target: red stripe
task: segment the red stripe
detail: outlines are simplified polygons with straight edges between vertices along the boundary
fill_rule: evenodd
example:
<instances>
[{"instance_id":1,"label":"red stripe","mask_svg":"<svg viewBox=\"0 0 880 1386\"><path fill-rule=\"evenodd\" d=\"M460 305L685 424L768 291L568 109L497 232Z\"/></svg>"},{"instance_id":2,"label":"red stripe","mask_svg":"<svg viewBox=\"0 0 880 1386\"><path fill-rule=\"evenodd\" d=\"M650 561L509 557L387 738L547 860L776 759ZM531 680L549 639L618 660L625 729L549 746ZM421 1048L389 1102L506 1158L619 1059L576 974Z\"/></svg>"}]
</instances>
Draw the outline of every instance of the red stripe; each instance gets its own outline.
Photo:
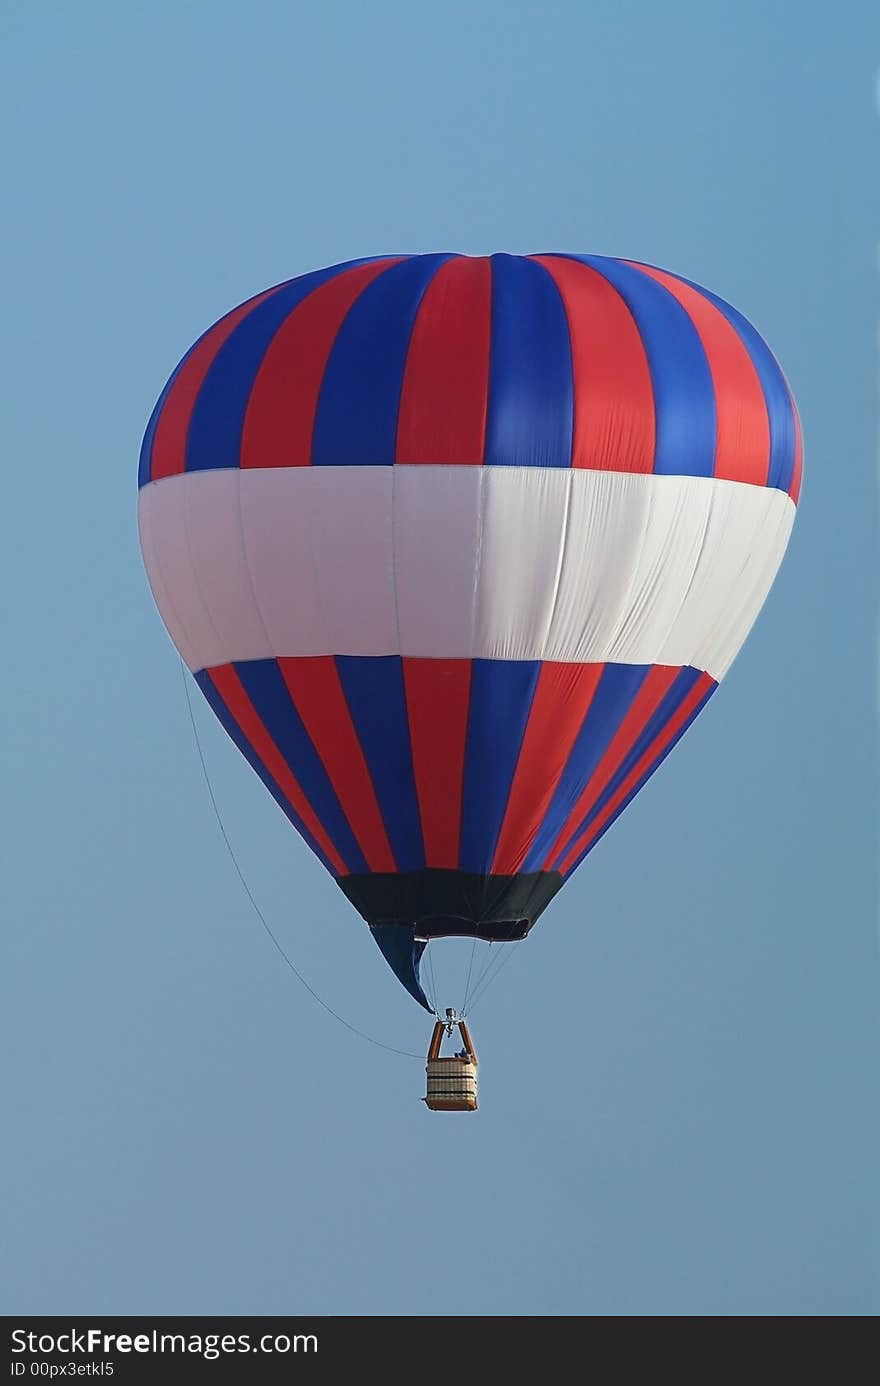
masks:
<instances>
[{"instance_id":1,"label":"red stripe","mask_svg":"<svg viewBox=\"0 0 880 1386\"><path fill-rule=\"evenodd\" d=\"M633 746L681 671L680 667L653 666L648 672L633 702L587 784L578 799L545 859L544 869L549 869L559 855L568 845L569 838L589 812Z\"/></svg>"},{"instance_id":2,"label":"red stripe","mask_svg":"<svg viewBox=\"0 0 880 1386\"><path fill-rule=\"evenodd\" d=\"M244 419L240 464L242 468L284 467L310 465L314 420L327 362L343 320L357 297L381 273L400 261L401 256L372 262L341 272L309 293L286 318L267 349L253 383Z\"/></svg>"},{"instance_id":3,"label":"red stripe","mask_svg":"<svg viewBox=\"0 0 880 1386\"><path fill-rule=\"evenodd\" d=\"M542 665L492 866L493 873L512 874L520 871L546 813L579 733L605 666L600 663L583 665L549 662Z\"/></svg>"},{"instance_id":4,"label":"red stripe","mask_svg":"<svg viewBox=\"0 0 880 1386\"><path fill-rule=\"evenodd\" d=\"M789 392L795 427L795 456L791 483L789 493L794 503L798 504L802 484L803 464L803 445L802 430L798 412L794 400Z\"/></svg>"},{"instance_id":5,"label":"red stripe","mask_svg":"<svg viewBox=\"0 0 880 1386\"><path fill-rule=\"evenodd\" d=\"M167 396L158 420L152 447L150 476L153 481L185 471L187 435L194 405L205 378L219 351L239 323L257 306L285 285L278 285L240 305L215 324L196 345L180 370Z\"/></svg>"},{"instance_id":6,"label":"red stripe","mask_svg":"<svg viewBox=\"0 0 880 1386\"><path fill-rule=\"evenodd\" d=\"M478 464L483 461L487 410L491 324L491 268L489 259L460 256L445 263L434 276L421 301L410 342L399 407L396 458L397 463L439 463Z\"/></svg>"},{"instance_id":7,"label":"red stripe","mask_svg":"<svg viewBox=\"0 0 880 1386\"><path fill-rule=\"evenodd\" d=\"M281 657L277 662L293 702L328 776L350 826L371 871L395 872L396 865L372 781L343 690L334 658L330 656L313 657Z\"/></svg>"},{"instance_id":8,"label":"red stripe","mask_svg":"<svg viewBox=\"0 0 880 1386\"><path fill-rule=\"evenodd\" d=\"M268 772L272 776L287 799L335 869L342 875L348 874L348 868L329 838L281 753L266 729L234 669L228 664L207 670L208 675L235 721Z\"/></svg>"},{"instance_id":9,"label":"red stripe","mask_svg":"<svg viewBox=\"0 0 880 1386\"><path fill-rule=\"evenodd\" d=\"M424 842L426 867L458 869L465 752L471 673L471 660L403 658L403 667L414 774Z\"/></svg>"},{"instance_id":10,"label":"red stripe","mask_svg":"<svg viewBox=\"0 0 880 1386\"><path fill-rule=\"evenodd\" d=\"M574 422L572 465L577 468L651 474L654 466L655 442L655 407L650 371L642 339L634 319L622 297L606 279L593 268L565 258L541 255L531 257L544 266L555 282L567 314L571 344L574 398Z\"/></svg>"},{"instance_id":11,"label":"red stripe","mask_svg":"<svg viewBox=\"0 0 880 1386\"><path fill-rule=\"evenodd\" d=\"M577 839L559 865L559 869L564 875L600 832L602 828L626 799L635 786L658 759L666 748L690 717L702 700L714 685L714 681L709 674L703 673L665 727L657 736L597 816L581 836Z\"/></svg>"},{"instance_id":12,"label":"red stripe","mask_svg":"<svg viewBox=\"0 0 880 1386\"><path fill-rule=\"evenodd\" d=\"M761 383L746 346L733 326L717 308L697 290L663 271L629 261L636 269L660 283L681 304L693 323L705 352L714 388L717 426L716 451L713 476L765 487L769 475L770 455L770 431L768 413Z\"/></svg>"}]
</instances>

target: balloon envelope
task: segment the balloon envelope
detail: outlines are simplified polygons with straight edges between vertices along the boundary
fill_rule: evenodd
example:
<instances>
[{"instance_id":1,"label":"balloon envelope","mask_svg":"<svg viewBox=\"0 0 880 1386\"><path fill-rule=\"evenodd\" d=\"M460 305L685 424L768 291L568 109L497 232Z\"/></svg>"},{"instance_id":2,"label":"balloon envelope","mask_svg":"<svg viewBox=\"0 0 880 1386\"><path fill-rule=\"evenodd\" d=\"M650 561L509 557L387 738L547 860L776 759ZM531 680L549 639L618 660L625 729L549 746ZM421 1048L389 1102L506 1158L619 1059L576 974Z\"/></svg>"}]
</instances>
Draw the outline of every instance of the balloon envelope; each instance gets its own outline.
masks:
<instances>
[{"instance_id":1,"label":"balloon envelope","mask_svg":"<svg viewBox=\"0 0 880 1386\"><path fill-rule=\"evenodd\" d=\"M369 925L401 982L425 1005L418 963L427 938L459 934L500 941L524 937L553 896L676 743L718 686L764 602L788 543L801 481L801 428L786 380L761 336L733 307L686 280L645 265L591 255L469 257L438 254L377 258L337 265L271 288L233 310L199 339L169 379L146 429L140 463L139 530L149 581L169 633L216 715L287 815Z\"/></svg>"}]
</instances>

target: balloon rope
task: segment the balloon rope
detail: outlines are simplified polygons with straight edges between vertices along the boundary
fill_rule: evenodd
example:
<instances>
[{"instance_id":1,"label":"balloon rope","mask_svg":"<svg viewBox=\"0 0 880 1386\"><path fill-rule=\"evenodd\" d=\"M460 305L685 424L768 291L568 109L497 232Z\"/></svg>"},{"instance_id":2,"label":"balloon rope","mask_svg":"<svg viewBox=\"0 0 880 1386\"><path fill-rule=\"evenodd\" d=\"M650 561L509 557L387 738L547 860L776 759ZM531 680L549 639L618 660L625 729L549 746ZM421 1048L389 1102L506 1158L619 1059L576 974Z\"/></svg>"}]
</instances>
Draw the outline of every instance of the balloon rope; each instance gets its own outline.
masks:
<instances>
[{"instance_id":1,"label":"balloon rope","mask_svg":"<svg viewBox=\"0 0 880 1386\"><path fill-rule=\"evenodd\" d=\"M280 955L292 973L320 1006L349 1031L373 1045L382 1049L402 1056L423 1059L423 1055L401 1050L376 1039L348 1022L335 1011L314 989L296 967L273 931L256 901L240 866L222 818L211 782L194 714L185 665L181 659L180 664L190 721L205 782L217 822L231 860L244 890L257 917Z\"/></svg>"},{"instance_id":2,"label":"balloon rope","mask_svg":"<svg viewBox=\"0 0 880 1386\"><path fill-rule=\"evenodd\" d=\"M496 959L496 954L493 950L493 941L484 939L485 947L481 954L481 959L478 970L474 978L472 987L466 1003L462 1008L462 1013L466 1015L469 1008L470 1001L475 993L479 991L484 978Z\"/></svg>"},{"instance_id":3,"label":"balloon rope","mask_svg":"<svg viewBox=\"0 0 880 1386\"><path fill-rule=\"evenodd\" d=\"M427 961L430 978L431 993L428 998L431 1003L436 1018L441 1019L438 1012L438 994L433 962L433 956L431 948L431 941L429 940L424 950L423 957Z\"/></svg>"},{"instance_id":4,"label":"balloon rope","mask_svg":"<svg viewBox=\"0 0 880 1386\"><path fill-rule=\"evenodd\" d=\"M474 935L471 948L467 975L466 981L464 997L459 1009L460 1015L465 1015L470 989L470 985L472 972L477 940L477 936Z\"/></svg>"},{"instance_id":5,"label":"balloon rope","mask_svg":"<svg viewBox=\"0 0 880 1386\"><path fill-rule=\"evenodd\" d=\"M498 962L493 974L489 975L490 968L484 969L482 981L475 988L469 1004L467 1014L470 1014L476 1001L481 998L495 981L512 956L518 944L521 944L522 940L516 940L508 946L509 950L505 955L500 952L494 961Z\"/></svg>"}]
</instances>

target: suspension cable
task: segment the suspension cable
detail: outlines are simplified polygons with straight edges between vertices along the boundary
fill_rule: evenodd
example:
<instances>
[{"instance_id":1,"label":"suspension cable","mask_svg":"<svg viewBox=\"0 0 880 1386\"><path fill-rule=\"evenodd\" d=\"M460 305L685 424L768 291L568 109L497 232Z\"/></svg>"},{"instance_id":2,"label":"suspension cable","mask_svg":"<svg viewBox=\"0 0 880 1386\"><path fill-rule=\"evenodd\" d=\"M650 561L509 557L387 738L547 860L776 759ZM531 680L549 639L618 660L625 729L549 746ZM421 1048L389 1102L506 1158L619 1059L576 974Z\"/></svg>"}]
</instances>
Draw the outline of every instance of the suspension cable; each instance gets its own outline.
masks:
<instances>
[{"instance_id":1,"label":"suspension cable","mask_svg":"<svg viewBox=\"0 0 880 1386\"><path fill-rule=\"evenodd\" d=\"M440 1018L438 1008L438 991L433 960L433 952L431 945L433 940L429 939L426 944L422 957L427 960L427 969L430 976L430 983L431 993L428 998L430 1002L435 1016L439 1020Z\"/></svg>"},{"instance_id":2,"label":"suspension cable","mask_svg":"<svg viewBox=\"0 0 880 1386\"><path fill-rule=\"evenodd\" d=\"M477 937L475 933L472 941L472 945L470 953L464 996L462 1003L459 1009L461 1015L465 1014L469 996L471 976L476 949Z\"/></svg>"},{"instance_id":3,"label":"suspension cable","mask_svg":"<svg viewBox=\"0 0 880 1386\"><path fill-rule=\"evenodd\" d=\"M471 997L468 1014L472 1012L474 1004L485 995L487 990L497 979L500 973L510 960L516 950L517 946L524 940L514 940L506 953L499 952L493 961L498 963L493 974L489 975L490 969L484 970L483 979L479 986L476 986Z\"/></svg>"}]
</instances>

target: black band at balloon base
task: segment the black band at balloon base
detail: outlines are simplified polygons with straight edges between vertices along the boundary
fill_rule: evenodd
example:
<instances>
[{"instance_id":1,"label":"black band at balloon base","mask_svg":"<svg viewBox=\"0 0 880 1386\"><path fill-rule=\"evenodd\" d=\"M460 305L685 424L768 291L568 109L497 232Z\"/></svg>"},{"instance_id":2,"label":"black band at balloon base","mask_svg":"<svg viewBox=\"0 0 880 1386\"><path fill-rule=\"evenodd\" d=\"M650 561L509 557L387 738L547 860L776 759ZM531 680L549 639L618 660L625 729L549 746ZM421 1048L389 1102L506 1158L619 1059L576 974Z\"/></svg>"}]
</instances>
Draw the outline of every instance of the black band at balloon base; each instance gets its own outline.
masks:
<instances>
[{"instance_id":1,"label":"black band at balloon base","mask_svg":"<svg viewBox=\"0 0 880 1386\"><path fill-rule=\"evenodd\" d=\"M339 886L369 925L401 923L415 926L415 936L423 939L453 936L476 937L490 941L510 941L524 937L564 882L559 872L534 872L515 875L483 874L428 868L416 872L356 874L338 879Z\"/></svg>"},{"instance_id":2,"label":"black band at balloon base","mask_svg":"<svg viewBox=\"0 0 880 1386\"><path fill-rule=\"evenodd\" d=\"M369 925L374 938L396 976L419 1004L433 1011L420 982L420 962L427 940L448 937L480 938L489 942L511 942L525 938L533 924L562 885L562 876L556 872L535 872L516 875L480 874L430 868L414 872L357 874L337 879L339 886Z\"/></svg>"}]
</instances>

